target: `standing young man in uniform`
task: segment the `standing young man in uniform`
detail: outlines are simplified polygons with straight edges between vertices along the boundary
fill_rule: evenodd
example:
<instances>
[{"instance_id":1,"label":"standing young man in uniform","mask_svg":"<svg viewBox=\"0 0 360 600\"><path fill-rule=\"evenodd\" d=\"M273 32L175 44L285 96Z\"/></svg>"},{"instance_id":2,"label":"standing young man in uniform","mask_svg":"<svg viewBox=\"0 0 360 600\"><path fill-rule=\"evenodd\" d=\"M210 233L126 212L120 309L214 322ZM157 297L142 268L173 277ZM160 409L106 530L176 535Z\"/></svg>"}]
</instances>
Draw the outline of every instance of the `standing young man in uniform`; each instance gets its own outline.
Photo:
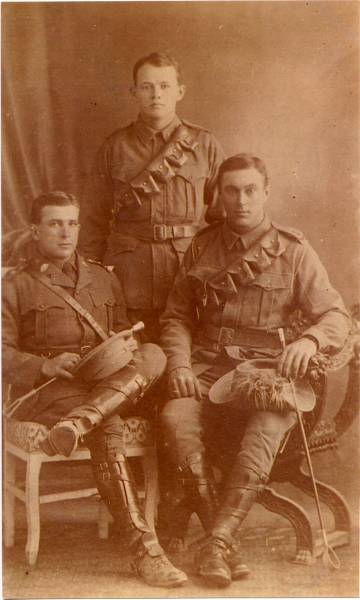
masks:
<instances>
[{"instance_id":1,"label":"standing young man in uniform","mask_svg":"<svg viewBox=\"0 0 360 600\"><path fill-rule=\"evenodd\" d=\"M184 253L201 223L205 206L212 204L218 168L225 157L220 145L211 133L178 117L176 113L176 105L185 95L185 85L181 83L179 65L169 56L162 53L153 53L142 58L135 64L133 72L134 82L131 92L139 108L139 115L136 121L110 135L99 150L95 166L83 199L82 210L84 221L82 229L81 246L85 256L99 260L106 264L115 266L115 272L122 285L129 317L132 323L140 319L145 322L147 339L156 342L159 334L158 321ZM207 219L217 218L216 210L211 207Z\"/></svg>"},{"instance_id":2,"label":"standing young man in uniform","mask_svg":"<svg viewBox=\"0 0 360 600\"><path fill-rule=\"evenodd\" d=\"M104 375L92 381L92 368L85 378L71 373L82 357L115 334L130 327L119 281L101 265L84 260L76 251L79 228L79 208L75 197L62 191L40 195L33 203L31 219L32 242L25 260L7 274L3 286L2 323L4 380L12 385L14 396L19 397L55 377L53 382L20 405L14 415L19 420L35 421L51 429L40 445L46 453L69 456L82 436L90 450L92 467L99 492L117 524L127 538L132 556L133 567L138 576L149 585L172 587L186 582L186 575L174 567L166 557L156 537L145 520L124 448L124 417L141 413L149 404L146 393L163 373L166 362L163 352L154 344L148 343L138 347L134 339L128 348L133 350L126 365L119 369L122 353L114 354L114 346L107 346L106 353L97 355L93 364L94 372L101 370Z\"/></svg>"},{"instance_id":3,"label":"standing young man in uniform","mask_svg":"<svg viewBox=\"0 0 360 600\"><path fill-rule=\"evenodd\" d=\"M268 477L283 439L296 422L296 412L290 398L284 396L290 376L297 387L299 409L304 410L309 390L304 379L310 359L318 351L336 352L342 348L349 330L349 319L341 298L331 285L325 269L314 251L301 233L271 221L264 210L269 193L268 176L264 163L256 157L240 153L226 160L220 167L218 182L221 198L226 214L226 222L210 226L196 236L185 256L162 318L162 346L168 358L169 400L161 414L167 449L184 485L186 504L196 511L208 535L199 557L199 573L208 583L223 586L249 573L238 552L236 556L230 551L236 534ZM221 402L226 402L232 393L237 407L232 418L223 418L210 401L216 382L227 380L232 370L232 385ZM279 335L279 329L288 330L293 312L299 308L309 324L296 340L288 339L284 350ZM209 460L209 454L224 473L222 497L219 502ZM175 527L179 522L178 515L173 513Z\"/></svg>"}]
</instances>

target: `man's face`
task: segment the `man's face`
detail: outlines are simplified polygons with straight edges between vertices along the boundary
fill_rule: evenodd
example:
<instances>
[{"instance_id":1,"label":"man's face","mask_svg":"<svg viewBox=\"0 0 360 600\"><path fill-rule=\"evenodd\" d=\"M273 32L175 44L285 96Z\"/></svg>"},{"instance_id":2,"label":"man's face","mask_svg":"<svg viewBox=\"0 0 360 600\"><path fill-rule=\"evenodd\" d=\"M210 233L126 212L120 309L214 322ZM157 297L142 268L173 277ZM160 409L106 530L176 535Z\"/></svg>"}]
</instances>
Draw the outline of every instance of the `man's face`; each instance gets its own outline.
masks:
<instances>
[{"instance_id":1,"label":"man's face","mask_svg":"<svg viewBox=\"0 0 360 600\"><path fill-rule=\"evenodd\" d=\"M175 68L171 66L158 67L149 64L145 64L138 70L136 85L132 88L132 92L138 103L140 108L140 114L146 119L151 121L166 120L171 120L175 114L176 106L177 102L182 99L185 93L185 85L179 85Z\"/></svg>"},{"instance_id":2,"label":"man's face","mask_svg":"<svg viewBox=\"0 0 360 600\"><path fill-rule=\"evenodd\" d=\"M79 231L79 225L78 221L79 213L79 209L75 206L70 205L66 206L45 206L42 210L40 223L32 225L33 238L36 242L40 252L50 259L66 260L70 258L77 246Z\"/></svg>"},{"instance_id":3,"label":"man's face","mask_svg":"<svg viewBox=\"0 0 360 600\"><path fill-rule=\"evenodd\" d=\"M264 214L264 205L268 196L268 188L265 187L263 175L256 168L253 167L240 170L225 172L222 177L220 193L221 197L226 213L227 224L234 230L239 233L244 233L256 227L262 221Z\"/></svg>"}]
</instances>

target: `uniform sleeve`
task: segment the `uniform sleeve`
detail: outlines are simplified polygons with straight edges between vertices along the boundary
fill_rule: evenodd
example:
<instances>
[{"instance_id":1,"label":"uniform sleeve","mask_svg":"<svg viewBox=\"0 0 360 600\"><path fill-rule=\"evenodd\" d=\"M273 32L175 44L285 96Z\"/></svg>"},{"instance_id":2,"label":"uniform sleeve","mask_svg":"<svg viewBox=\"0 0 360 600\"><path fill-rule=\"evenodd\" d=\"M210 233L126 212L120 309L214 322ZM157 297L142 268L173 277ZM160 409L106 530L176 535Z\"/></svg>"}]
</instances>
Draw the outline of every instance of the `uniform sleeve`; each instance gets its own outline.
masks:
<instances>
[{"instance_id":1,"label":"uniform sleeve","mask_svg":"<svg viewBox=\"0 0 360 600\"><path fill-rule=\"evenodd\" d=\"M195 296L187 272L191 265L192 259L192 248L190 247L185 254L184 259L174 283L172 290L169 295L165 310L160 321L161 329L161 345L168 359L167 367L168 373L178 367L186 367L191 368L191 362L192 340L194 331L198 322L196 310Z\"/></svg>"},{"instance_id":2,"label":"uniform sleeve","mask_svg":"<svg viewBox=\"0 0 360 600\"><path fill-rule=\"evenodd\" d=\"M81 247L81 252L86 258L90 258L102 261L106 250L106 240L109 234L110 226L110 222L112 217L113 193L113 186L110 174L110 166L111 148L109 142L106 141L102 146L98 152L94 166L86 185L81 204L81 217L82 227L80 233L79 249Z\"/></svg>"},{"instance_id":3,"label":"uniform sleeve","mask_svg":"<svg viewBox=\"0 0 360 600\"><path fill-rule=\"evenodd\" d=\"M120 282L115 274L111 272L111 283L113 292L115 299L113 322L114 323L113 328L115 332L118 332L131 327L131 324L127 316L127 313L124 295Z\"/></svg>"},{"instance_id":4,"label":"uniform sleeve","mask_svg":"<svg viewBox=\"0 0 360 600\"><path fill-rule=\"evenodd\" d=\"M205 219L207 223L210 223L224 219L225 213L220 201L217 183L218 172L220 166L225 159L225 154L221 146L213 135L211 141L209 148L209 176L206 183L204 197L204 202L207 207L205 214Z\"/></svg>"},{"instance_id":5,"label":"uniform sleeve","mask_svg":"<svg viewBox=\"0 0 360 600\"><path fill-rule=\"evenodd\" d=\"M26 393L35 387L40 377L42 365L46 359L29 353L23 352L19 350L19 341L20 337L19 326L21 316L19 306L18 291L15 280L7 280L3 281L2 290L2 363L4 379L6 383L13 384L20 384Z\"/></svg>"},{"instance_id":6,"label":"uniform sleeve","mask_svg":"<svg viewBox=\"0 0 360 600\"><path fill-rule=\"evenodd\" d=\"M319 350L333 353L341 349L350 331L350 318L341 297L331 284L326 270L316 253L306 241L303 247L303 253L295 277L295 287L299 301L299 307L308 318L312 325L304 331L302 335L314 338L318 345Z\"/></svg>"}]
</instances>

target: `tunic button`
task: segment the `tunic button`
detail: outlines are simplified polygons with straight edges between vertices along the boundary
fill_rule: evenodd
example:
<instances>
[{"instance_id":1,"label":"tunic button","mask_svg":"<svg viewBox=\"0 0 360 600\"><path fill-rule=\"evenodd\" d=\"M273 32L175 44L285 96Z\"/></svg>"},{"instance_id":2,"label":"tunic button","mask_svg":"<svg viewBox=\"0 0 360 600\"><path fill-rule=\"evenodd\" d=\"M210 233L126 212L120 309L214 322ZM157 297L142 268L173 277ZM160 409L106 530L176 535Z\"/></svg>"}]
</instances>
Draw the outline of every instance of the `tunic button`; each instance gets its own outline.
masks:
<instances>
[{"instance_id":1,"label":"tunic button","mask_svg":"<svg viewBox=\"0 0 360 600\"><path fill-rule=\"evenodd\" d=\"M255 254L254 257L257 258L259 257L259 254Z\"/></svg>"}]
</instances>

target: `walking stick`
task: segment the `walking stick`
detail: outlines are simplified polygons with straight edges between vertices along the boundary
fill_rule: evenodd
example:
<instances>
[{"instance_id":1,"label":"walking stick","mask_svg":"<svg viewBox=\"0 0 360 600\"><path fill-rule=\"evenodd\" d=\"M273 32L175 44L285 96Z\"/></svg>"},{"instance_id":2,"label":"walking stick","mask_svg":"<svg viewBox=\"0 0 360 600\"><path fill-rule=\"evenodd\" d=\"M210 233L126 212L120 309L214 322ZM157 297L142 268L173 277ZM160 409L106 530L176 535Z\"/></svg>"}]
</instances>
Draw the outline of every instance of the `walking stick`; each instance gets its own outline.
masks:
<instances>
[{"instance_id":1,"label":"walking stick","mask_svg":"<svg viewBox=\"0 0 360 600\"><path fill-rule=\"evenodd\" d=\"M305 430L300 410L297 403L296 392L293 379L288 377L296 413L300 428L308 467L311 479L316 505L324 546L324 551L322 555L323 565L330 566L335 569L340 569L340 561L334 549L329 544L323 518L321 510L321 506L315 477ZM285 349L286 345L284 333L283 329L279 327L278 332L283 349Z\"/></svg>"}]
</instances>

